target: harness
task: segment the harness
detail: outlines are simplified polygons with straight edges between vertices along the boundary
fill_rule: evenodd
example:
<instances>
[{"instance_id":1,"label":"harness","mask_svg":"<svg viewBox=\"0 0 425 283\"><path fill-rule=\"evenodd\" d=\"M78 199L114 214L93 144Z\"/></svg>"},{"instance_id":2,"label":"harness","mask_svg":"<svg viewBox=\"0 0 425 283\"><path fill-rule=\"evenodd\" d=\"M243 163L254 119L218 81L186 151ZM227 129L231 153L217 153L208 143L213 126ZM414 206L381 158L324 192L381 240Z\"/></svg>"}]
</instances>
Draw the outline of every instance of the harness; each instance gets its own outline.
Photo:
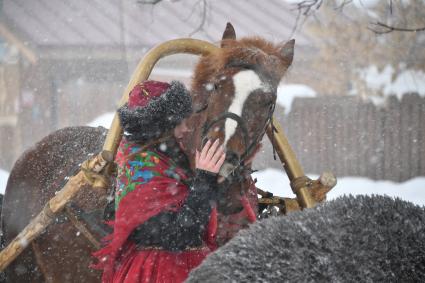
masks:
<instances>
[{"instance_id":1,"label":"harness","mask_svg":"<svg viewBox=\"0 0 425 283\"><path fill-rule=\"evenodd\" d=\"M204 124L201 137L204 143L207 134L211 127L222 120L231 119L237 122L242 132L245 150L240 157L236 166L231 173L232 179L230 183L243 181L246 179L244 176L246 172L253 173L244 163L246 160L252 153L256 146L264 135L269 125L270 125L274 134L276 130L274 126L272 117L276 106L276 101L269 104L269 111L263 128L260 134L254 139L252 143L248 145L249 134L246 125L246 123L242 117L232 112L225 112L212 120L208 123ZM258 74L260 71L257 65L238 60L229 61L225 66L225 68L233 68L251 70ZM273 151L273 157L276 161L276 155L274 135L272 135L271 140ZM202 112L208 108L208 102L200 108L196 113ZM262 77L270 78L267 74L263 74ZM227 177L225 181L229 181Z\"/></svg>"},{"instance_id":2,"label":"harness","mask_svg":"<svg viewBox=\"0 0 425 283\"><path fill-rule=\"evenodd\" d=\"M251 173L250 169L246 167L244 163L246 160L252 153L256 146L264 135L269 125L274 129L272 116L274 112L276 103L274 102L270 104L270 105L268 114L263 128L259 135L249 144L248 143L249 135L246 124L245 120L240 116L234 113L230 112L225 112L215 118L208 123L204 124L202 131L202 139L205 140L208 132L213 126L219 122L227 119L231 119L237 122L242 132L245 150L244 151L239 158L238 162L231 174L232 178L232 182L239 182L245 180L244 173L248 171ZM272 138L272 142L273 152L274 159L276 159L275 155L274 138ZM208 106L208 104L201 109L206 110Z\"/></svg>"}]
</instances>

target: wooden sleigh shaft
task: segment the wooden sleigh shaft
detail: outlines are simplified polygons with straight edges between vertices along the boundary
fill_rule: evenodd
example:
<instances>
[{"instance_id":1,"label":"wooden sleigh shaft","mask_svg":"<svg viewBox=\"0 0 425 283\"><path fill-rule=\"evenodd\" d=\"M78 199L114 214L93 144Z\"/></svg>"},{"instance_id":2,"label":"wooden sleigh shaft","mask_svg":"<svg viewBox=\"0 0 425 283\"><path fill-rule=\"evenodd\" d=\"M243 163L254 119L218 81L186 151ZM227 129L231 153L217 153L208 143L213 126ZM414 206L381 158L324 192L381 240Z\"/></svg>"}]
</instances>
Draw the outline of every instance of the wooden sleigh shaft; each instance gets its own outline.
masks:
<instances>
[{"instance_id":1,"label":"wooden sleigh shaft","mask_svg":"<svg viewBox=\"0 0 425 283\"><path fill-rule=\"evenodd\" d=\"M43 209L7 247L0 252L0 270L4 270L18 255L54 221L56 215L61 212L67 203L74 198L74 197L83 186L91 183L91 179L87 177L87 171L81 169L75 176L71 177L64 187L48 202L46 204ZM103 152L85 162L86 167L91 169L94 174L98 174L104 167L107 163L112 161L112 156L105 152Z\"/></svg>"}]
</instances>

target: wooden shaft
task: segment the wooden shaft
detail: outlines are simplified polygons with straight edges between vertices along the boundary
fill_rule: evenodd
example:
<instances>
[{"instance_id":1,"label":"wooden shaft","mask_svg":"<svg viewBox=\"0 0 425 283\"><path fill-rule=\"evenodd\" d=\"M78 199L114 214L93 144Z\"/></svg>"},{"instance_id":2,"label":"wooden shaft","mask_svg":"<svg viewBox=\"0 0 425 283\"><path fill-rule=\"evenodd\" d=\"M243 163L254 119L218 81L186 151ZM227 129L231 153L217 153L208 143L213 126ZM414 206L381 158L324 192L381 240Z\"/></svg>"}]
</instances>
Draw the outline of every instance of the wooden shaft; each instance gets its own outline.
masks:
<instances>
[{"instance_id":1,"label":"wooden shaft","mask_svg":"<svg viewBox=\"0 0 425 283\"><path fill-rule=\"evenodd\" d=\"M0 252L0 270L4 270L19 254L51 224L56 214L62 211L64 207L78 192L82 187L89 184L84 172L80 171L75 176L71 177L62 189L48 202L46 204L42 211L17 235L7 247ZM104 158L109 158L109 154L103 152L87 161L87 168L97 173L103 169L107 162Z\"/></svg>"},{"instance_id":2,"label":"wooden shaft","mask_svg":"<svg viewBox=\"0 0 425 283\"><path fill-rule=\"evenodd\" d=\"M8 42L16 46L26 59L33 64L37 63L38 59L37 55L29 48L27 46L24 42L16 37L4 24L0 23L0 35L5 38Z\"/></svg>"},{"instance_id":3,"label":"wooden shaft","mask_svg":"<svg viewBox=\"0 0 425 283\"><path fill-rule=\"evenodd\" d=\"M288 176L291 182L300 177L304 177L304 172L295 155L286 137L282 128L276 119L273 118L273 124L275 128L275 133L269 124L269 126L267 129L267 134L270 140L274 141L274 145L277 153ZM316 203L309 192L307 187L302 187L295 190L293 190L297 197L299 203L302 208L309 208L314 207L315 203Z\"/></svg>"},{"instance_id":4,"label":"wooden shaft","mask_svg":"<svg viewBox=\"0 0 425 283\"><path fill-rule=\"evenodd\" d=\"M128 95L135 85L146 80L149 76L154 66L159 59L171 55L179 53L185 53L197 55L207 55L217 51L220 48L208 42L200 40L186 38L182 39L171 40L158 45L149 51L139 63L128 84L119 103L119 107L123 105L128 101ZM122 129L120 125L118 115L115 114L103 147L103 149L111 152L115 155L118 146L122 135Z\"/></svg>"},{"instance_id":5,"label":"wooden shaft","mask_svg":"<svg viewBox=\"0 0 425 283\"><path fill-rule=\"evenodd\" d=\"M68 205L66 206L65 207L65 212L67 216L72 223L79 232L83 234L83 235L93 246L96 250L100 249L102 245L101 244L94 236L84 223L80 221L77 216L77 212Z\"/></svg>"},{"instance_id":6,"label":"wooden shaft","mask_svg":"<svg viewBox=\"0 0 425 283\"><path fill-rule=\"evenodd\" d=\"M47 226L53 222L54 218L54 214L61 210L66 203L63 199L69 200L74 196L82 186L86 185L86 179L83 172L80 171L78 174L70 179L60 193L50 200L39 214L28 224L24 230L20 232L6 248L1 251L0 256L0 270L4 270L26 247L44 231Z\"/></svg>"}]
</instances>

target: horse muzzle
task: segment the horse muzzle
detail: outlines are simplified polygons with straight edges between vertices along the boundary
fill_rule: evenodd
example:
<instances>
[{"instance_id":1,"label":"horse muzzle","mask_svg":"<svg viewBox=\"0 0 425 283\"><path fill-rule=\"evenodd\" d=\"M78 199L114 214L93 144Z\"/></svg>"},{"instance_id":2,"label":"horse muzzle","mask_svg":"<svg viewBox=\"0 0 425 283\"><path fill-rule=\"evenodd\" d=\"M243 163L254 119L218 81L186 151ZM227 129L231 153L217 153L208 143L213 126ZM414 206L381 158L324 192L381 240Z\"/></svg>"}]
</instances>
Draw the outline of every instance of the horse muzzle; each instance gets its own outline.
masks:
<instances>
[{"instance_id":1,"label":"horse muzzle","mask_svg":"<svg viewBox=\"0 0 425 283\"><path fill-rule=\"evenodd\" d=\"M237 166L234 165L228 162L225 162L221 167L219 172L218 174L226 179L228 179L230 175L234 172L237 167Z\"/></svg>"},{"instance_id":2,"label":"horse muzzle","mask_svg":"<svg viewBox=\"0 0 425 283\"><path fill-rule=\"evenodd\" d=\"M219 175L225 178L226 179L230 179L232 175L234 178L235 173L240 166L240 158L238 154L232 151L228 151L226 155L226 159L222 166L221 167L219 173Z\"/></svg>"}]
</instances>

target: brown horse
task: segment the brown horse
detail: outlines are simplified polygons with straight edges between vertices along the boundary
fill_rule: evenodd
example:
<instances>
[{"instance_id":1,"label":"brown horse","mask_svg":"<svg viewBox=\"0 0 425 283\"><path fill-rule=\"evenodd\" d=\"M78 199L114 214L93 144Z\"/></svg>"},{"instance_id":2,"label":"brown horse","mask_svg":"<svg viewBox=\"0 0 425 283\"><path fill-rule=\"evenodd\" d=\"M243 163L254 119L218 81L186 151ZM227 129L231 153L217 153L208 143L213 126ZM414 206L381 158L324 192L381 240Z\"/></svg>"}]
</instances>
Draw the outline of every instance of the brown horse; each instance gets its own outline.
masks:
<instances>
[{"instance_id":1,"label":"brown horse","mask_svg":"<svg viewBox=\"0 0 425 283\"><path fill-rule=\"evenodd\" d=\"M220 52L201 58L195 70L195 75L192 85L192 92L195 108L205 108L206 115L203 113L192 116L191 123L195 133L185 141L192 150L188 155L193 157L195 148L200 148L201 143L208 139L219 139L226 145L226 160L219 172L226 180L224 188L226 192L219 204L220 211L219 218L221 227L226 225L226 229L219 229L218 240L220 244L224 244L241 228L248 224L247 218L237 212L242 209L241 196L246 193L251 203L256 207L257 196L256 189L252 190L253 183L250 177L251 169L249 164L245 164L263 137L267 126L273 113L276 100L276 92L279 82L292 62L294 51L294 40L282 44L274 45L258 37L236 40L235 30L232 25L228 24L223 35Z\"/></svg>"},{"instance_id":2,"label":"brown horse","mask_svg":"<svg viewBox=\"0 0 425 283\"><path fill-rule=\"evenodd\" d=\"M292 62L294 41L277 46L258 38L248 38L236 41L233 27L228 24L224 33L220 50L216 53L201 58L194 75L192 89L195 108L205 110L193 115L189 123L193 125L194 132L186 139L187 147L192 149L188 154L193 165L194 148L199 147L205 138L219 138L226 144L227 158L220 174L227 179L223 184L230 188L223 195L225 205L220 205L221 215L220 221L224 225L239 221L240 196L250 179L245 177L251 166L245 163L262 137L273 112L276 98L276 89L280 79ZM16 236L42 208L61 186L65 179L75 171L79 164L91 154L100 151L106 130L100 128L77 127L60 130L48 136L22 155L11 172L6 190L2 214L3 231L6 244ZM100 273L88 268L91 258L91 254L96 248L71 222L68 216L64 214L56 219L56 223L48 227L45 232L26 249L7 269L8 282L99 282ZM107 203L107 192L84 188L71 203L81 211L79 215L83 219L91 218L101 223L101 217L98 213ZM221 242L225 242L234 232L244 225L243 220L234 231L223 236ZM92 229L94 236L99 239L101 235ZM256 199L255 191L252 200Z\"/></svg>"}]
</instances>

